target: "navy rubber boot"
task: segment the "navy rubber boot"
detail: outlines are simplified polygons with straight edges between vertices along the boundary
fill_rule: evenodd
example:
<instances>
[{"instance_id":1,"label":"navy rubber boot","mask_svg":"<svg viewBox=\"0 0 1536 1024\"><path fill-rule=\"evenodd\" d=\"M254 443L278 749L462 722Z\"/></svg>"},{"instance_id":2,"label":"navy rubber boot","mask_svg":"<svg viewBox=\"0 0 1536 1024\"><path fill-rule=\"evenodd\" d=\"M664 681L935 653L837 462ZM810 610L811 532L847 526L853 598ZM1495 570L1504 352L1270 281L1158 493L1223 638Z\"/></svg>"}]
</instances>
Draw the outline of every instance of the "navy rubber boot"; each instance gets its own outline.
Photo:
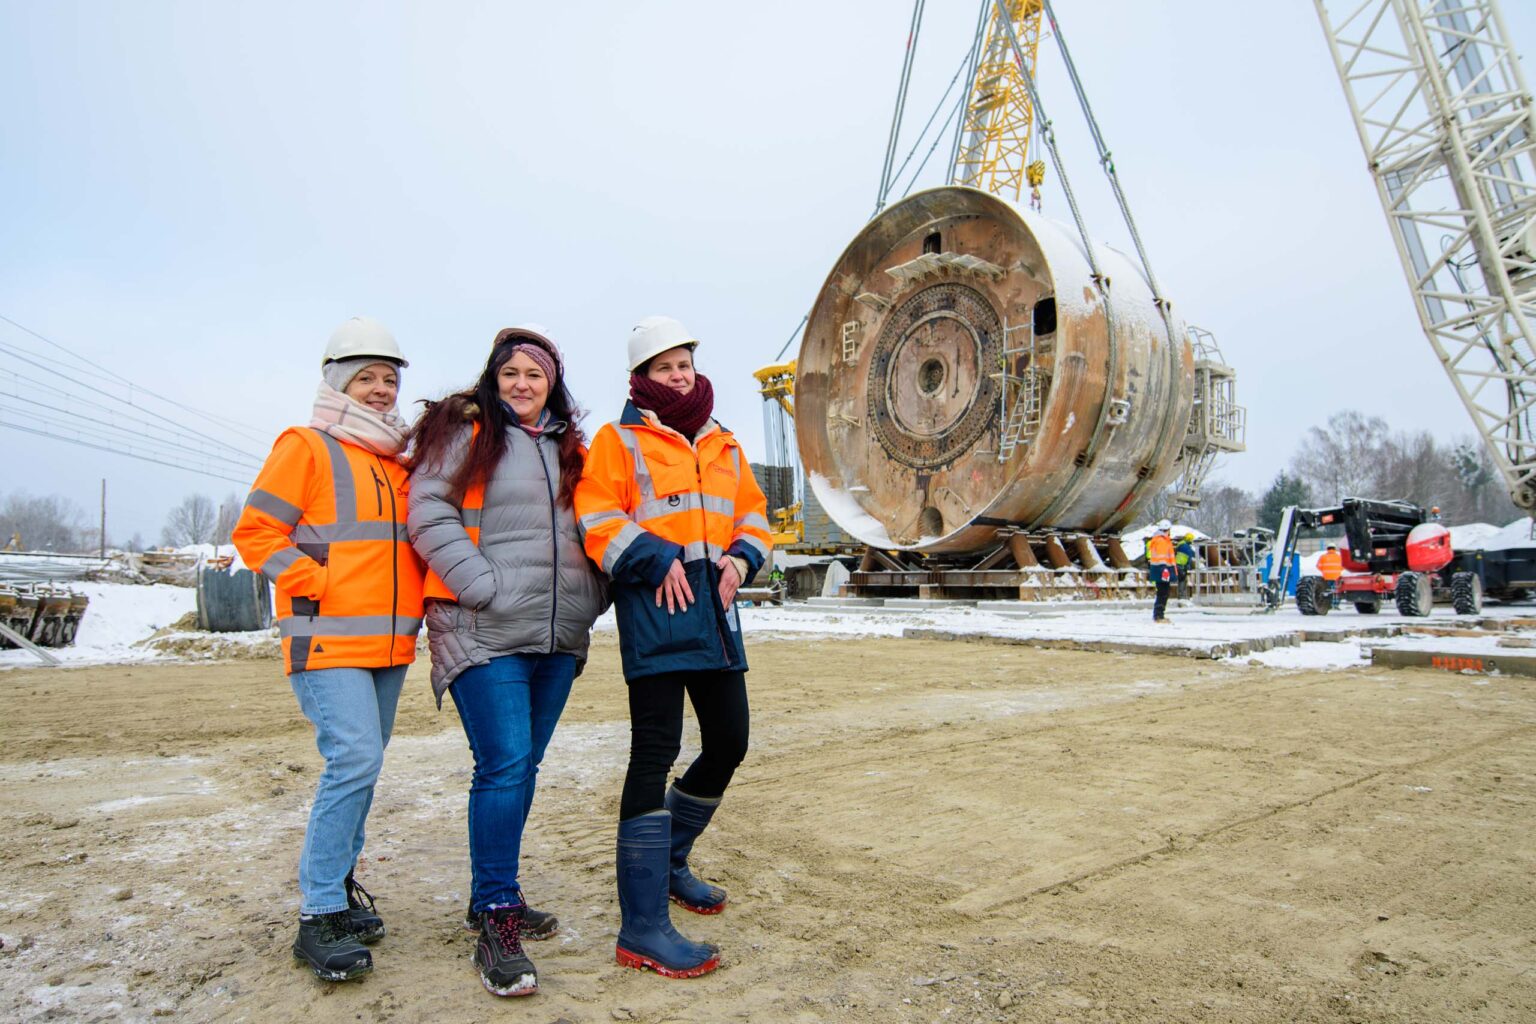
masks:
<instances>
[{"instance_id":1,"label":"navy rubber boot","mask_svg":"<svg viewBox=\"0 0 1536 1024\"><path fill-rule=\"evenodd\" d=\"M615 955L619 965L640 969L650 969L666 977L689 978L713 971L719 964L719 950L711 945L689 941L677 932L670 921L668 897L668 868L671 852L671 814L664 809L619 822L616 865L621 921Z\"/></svg>"},{"instance_id":2,"label":"navy rubber boot","mask_svg":"<svg viewBox=\"0 0 1536 1024\"><path fill-rule=\"evenodd\" d=\"M684 909L700 914L714 914L722 912L727 902L727 893L722 889L699 880L688 870L687 859L695 841L708 825L720 803L720 798L708 799L694 797L680 791L674 782L666 794L665 805L672 817L669 882L669 897Z\"/></svg>"}]
</instances>

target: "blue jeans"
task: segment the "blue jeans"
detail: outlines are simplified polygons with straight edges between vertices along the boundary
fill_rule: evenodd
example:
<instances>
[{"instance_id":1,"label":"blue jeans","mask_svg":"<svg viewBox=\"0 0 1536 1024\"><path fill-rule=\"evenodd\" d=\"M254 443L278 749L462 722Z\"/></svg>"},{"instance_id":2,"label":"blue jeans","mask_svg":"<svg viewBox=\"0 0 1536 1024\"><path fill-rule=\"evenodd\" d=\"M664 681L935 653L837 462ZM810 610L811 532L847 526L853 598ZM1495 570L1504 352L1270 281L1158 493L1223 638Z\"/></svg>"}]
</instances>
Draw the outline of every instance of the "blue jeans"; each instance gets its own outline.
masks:
<instances>
[{"instance_id":1,"label":"blue jeans","mask_svg":"<svg viewBox=\"0 0 1536 1024\"><path fill-rule=\"evenodd\" d=\"M474 759L474 773L469 795L468 824L471 865L471 907L476 913L495 905L515 903L521 892L518 880L521 840L534 793L537 771L572 687L577 660L570 654L508 655L492 659L488 664L467 669L451 683L449 692L458 710Z\"/></svg>"},{"instance_id":2,"label":"blue jeans","mask_svg":"<svg viewBox=\"0 0 1536 1024\"><path fill-rule=\"evenodd\" d=\"M291 673L289 680L303 712L315 727L316 745L326 763L317 785L299 866L302 914L325 914L348 908L344 883L364 845L365 824L391 732L407 666L380 669L336 668Z\"/></svg>"}]
</instances>

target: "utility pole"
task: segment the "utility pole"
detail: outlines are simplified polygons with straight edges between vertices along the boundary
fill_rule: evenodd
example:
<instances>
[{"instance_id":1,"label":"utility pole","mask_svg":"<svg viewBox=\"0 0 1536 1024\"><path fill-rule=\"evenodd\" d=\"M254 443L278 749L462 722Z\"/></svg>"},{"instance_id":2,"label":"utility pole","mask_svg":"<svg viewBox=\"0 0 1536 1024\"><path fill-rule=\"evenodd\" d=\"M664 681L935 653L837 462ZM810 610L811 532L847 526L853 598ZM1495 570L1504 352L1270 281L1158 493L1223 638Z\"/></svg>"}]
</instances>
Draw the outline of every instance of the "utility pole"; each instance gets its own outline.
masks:
<instances>
[{"instance_id":1,"label":"utility pole","mask_svg":"<svg viewBox=\"0 0 1536 1024\"><path fill-rule=\"evenodd\" d=\"M105 558L105 535L106 513L106 481L104 477L101 482L101 503L100 526L100 557Z\"/></svg>"}]
</instances>

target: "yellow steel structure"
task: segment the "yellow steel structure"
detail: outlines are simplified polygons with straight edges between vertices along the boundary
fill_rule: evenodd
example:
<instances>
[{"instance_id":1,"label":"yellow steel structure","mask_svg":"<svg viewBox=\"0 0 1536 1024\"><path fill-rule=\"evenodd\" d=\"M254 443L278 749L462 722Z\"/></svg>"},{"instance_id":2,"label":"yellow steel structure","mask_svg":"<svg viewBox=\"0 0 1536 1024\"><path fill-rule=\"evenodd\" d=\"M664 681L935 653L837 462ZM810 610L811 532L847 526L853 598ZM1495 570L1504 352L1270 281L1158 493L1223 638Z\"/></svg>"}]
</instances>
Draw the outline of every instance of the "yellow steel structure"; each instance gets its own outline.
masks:
<instances>
[{"instance_id":1,"label":"yellow steel structure","mask_svg":"<svg viewBox=\"0 0 1536 1024\"><path fill-rule=\"evenodd\" d=\"M1026 65L1022 70L1015 59L1006 24L999 18L999 4L992 5L961 127L961 139L952 181L1018 201L1026 184L1036 186L1043 180L1044 164L1030 165L1028 154L1035 114L1023 76L1034 77L1043 10L1041 0L1009 0L1006 4Z\"/></svg>"},{"instance_id":2,"label":"yellow steel structure","mask_svg":"<svg viewBox=\"0 0 1536 1024\"><path fill-rule=\"evenodd\" d=\"M785 363L769 365L754 371L754 376L759 384L759 392L766 401L775 401L790 418L794 416L793 395L796 361L792 360Z\"/></svg>"},{"instance_id":3,"label":"yellow steel structure","mask_svg":"<svg viewBox=\"0 0 1536 1024\"><path fill-rule=\"evenodd\" d=\"M759 386L759 392L769 404L767 414L767 429L769 436L765 439L774 450L781 452L792 465L795 458L789 425L793 422L794 410L793 396L796 361L792 360L784 363L768 365L753 372ZM778 548L802 543L804 539L802 509L802 502L796 501L787 507L770 509L772 543Z\"/></svg>"}]
</instances>

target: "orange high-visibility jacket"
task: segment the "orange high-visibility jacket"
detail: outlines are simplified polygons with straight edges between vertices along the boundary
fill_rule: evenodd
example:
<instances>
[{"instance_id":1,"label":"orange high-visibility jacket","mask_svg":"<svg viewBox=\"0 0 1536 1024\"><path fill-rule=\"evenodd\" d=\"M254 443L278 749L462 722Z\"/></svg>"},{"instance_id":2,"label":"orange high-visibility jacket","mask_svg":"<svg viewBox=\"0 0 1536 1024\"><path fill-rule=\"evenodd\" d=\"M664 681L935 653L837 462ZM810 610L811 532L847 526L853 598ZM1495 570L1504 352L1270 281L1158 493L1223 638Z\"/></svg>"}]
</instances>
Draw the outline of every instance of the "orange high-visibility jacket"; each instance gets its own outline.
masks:
<instances>
[{"instance_id":1,"label":"orange high-visibility jacket","mask_svg":"<svg viewBox=\"0 0 1536 1024\"><path fill-rule=\"evenodd\" d=\"M767 559L771 544L764 497L733 434L712 421L692 445L679 434L648 419L630 401L619 421L603 426L594 437L574 499L588 556L610 576L626 678L683 670L746 670L746 660L734 606L725 609L719 600L717 562L726 553L747 562L747 583ZM686 611L673 614L655 606L655 595L674 559L681 561L696 600Z\"/></svg>"},{"instance_id":2,"label":"orange high-visibility jacket","mask_svg":"<svg viewBox=\"0 0 1536 1024\"><path fill-rule=\"evenodd\" d=\"M478 478L467 486L462 500L459 504L463 526L471 543L479 548L481 532L480 524L484 506L485 482L483 478ZM427 565L424 589L424 598L430 600L458 601L457 594ZM471 443L477 438L482 428L478 419L471 422Z\"/></svg>"},{"instance_id":3,"label":"orange high-visibility jacket","mask_svg":"<svg viewBox=\"0 0 1536 1024\"><path fill-rule=\"evenodd\" d=\"M1146 542L1146 554L1150 576L1155 581L1170 581L1175 573L1176 551L1170 537L1162 534L1155 534Z\"/></svg>"},{"instance_id":4,"label":"orange high-visibility jacket","mask_svg":"<svg viewBox=\"0 0 1536 1024\"><path fill-rule=\"evenodd\" d=\"M407 472L397 462L308 427L294 427L279 436L250 493L232 538L245 563L275 582L277 592L276 608L287 673L342 667L379 668L412 663L423 611L423 567L407 537Z\"/></svg>"},{"instance_id":5,"label":"orange high-visibility jacket","mask_svg":"<svg viewBox=\"0 0 1536 1024\"><path fill-rule=\"evenodd\" d=\"M1317 566L1319 572L1326 580L1334 581L1340 578L1343 572L1342 554L1336 550L1325 550L1318 559Z\"/></svg>"}]
</instances>

